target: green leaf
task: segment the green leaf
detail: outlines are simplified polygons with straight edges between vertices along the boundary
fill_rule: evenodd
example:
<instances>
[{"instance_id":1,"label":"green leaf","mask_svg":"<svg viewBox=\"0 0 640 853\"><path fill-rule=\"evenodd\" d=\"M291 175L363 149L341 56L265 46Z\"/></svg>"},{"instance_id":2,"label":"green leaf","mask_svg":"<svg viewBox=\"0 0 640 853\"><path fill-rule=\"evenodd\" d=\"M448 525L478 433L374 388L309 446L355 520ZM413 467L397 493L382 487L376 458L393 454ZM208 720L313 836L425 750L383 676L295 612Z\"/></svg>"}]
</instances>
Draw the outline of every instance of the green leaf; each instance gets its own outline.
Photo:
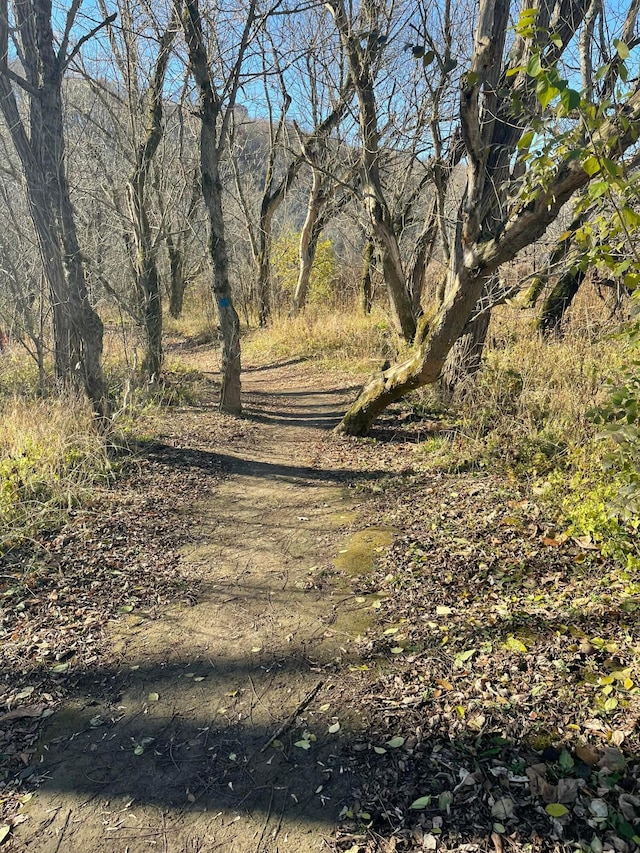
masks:
<instances>
[{"instance_id":1,"label":"green leaf","mask_svg":"<svg viewBox=\"0 0 640 853\"><path fill-rule=\"evenodd\" d=\"M573 759L570 754L566 749L563 749L560 755L559 761L559 765L565 773L570 770L574 767L574 763Z\"/></svg>"},{"instance_id":2,"label":"green leaf","mask_svg":"<svg viewBox=\"0 0 640 853\"><path fill-rule=\"evenodd\" d=\"M617 825L617 832L621 837L633 840L637 834L635 828L631 824L621 819Z\"/></svg>"},{"instance_id":3,"label":"green leaf","mask_svg":"<svg viewBox=\"0 0 640 853\"><path fill-rule=\"evenodd\" d=\"M593 156L590 156L583 162L582 167L583 169L590 177L598 173L601 169L601 163L600 159Z\"/></svg>"},{"instance_id":4,"label":"green leaf","mask_svg":"<svg viewBox=\"0 0 640 853\"><path fill-rule=\"evenodd\" d=\"M374 746L374 752L379 755L386 754L387 750L382 747L376 746Z\"/></svg>"},{"instance_id":5,"label":"green leaf","mask_svg":"<svg viewBox=\"0 0 640 853\"><path fill-rule=\"evenodd\" d=\"M630 273L624 276L624 286L630 290L635 290L640 283L640 274L636 273Z\"/></svg>"},{"instance_id":6,"label":"green leaf","mask_svg":"<svg viewBox=\"0 0 640 853\"><path fill-rule=\"evenodd\" d=\"M136 745L133 751L136 756L141 756L144 752L144 748L141 744L137 744L139 745Z\"/></svg>"},{"instance_id":7,"label":"green leaf","mask_svg":"<svg viewBox=\"0 0 640 853\"><path fill-rule=\"evenodd\" d=\"M423 58L423 67L427 67L432 64L435 58L435 54L433 50L428 50L425 54Z\"/></svg>"},{"instance_id":8,"label":"green leaf","mask_svg":"<svg viewBox=\"0 0 640 853\"><path fill-rule=\"evenodd\" d=\"M337 733L340 729L340 722L336 722L334 723L328 727L328 732L331 734Z\"/></svg>"},{"instance_id":9,"label":"green leaf","mask_svg":"<svg viewBox=\"0 0 640 853\"><path fill-rule=\"evenodd\" d=\"M555 817L561 817L565 815L569 812L568 808L564 805L559 803L552 803L547 805L545 810L550 816Z\"/></svg>"},{"instance_id":10,"label":"green leaf","mask_svg":"<svg viewBox=\"0 0 640 853\"><path fill-rule=\"evenodd\" d=\"M628 58L630 54L630 50L626 43L618 39L614 39L613 43L616 50L620 59L624 60Z\"/></svg>"},{"instance_id":11,"label":"green leaf","mask_svg":"<svg viewBox=\"0 0 640 853\"><path fill-rule=\"evenodd\" d=\"M609 184L605 181L598 181L590 185L588 191L588 196L591 200L595 200L599 198L608 192L609 188Z\"/></svg>"},{"instance_id":12,"label":"green leaf","mask_svg":"<svg viewBox=\"0 0 640 853\"><path fill-rule=\"evenodd\" d=\"M446 811L453 802L454 797L451 791L444 791L439 795L438 800L438 809L441 811Z\"/></svg>"},{"instance_id":13,"label":"green leaf","mask_svg":"<svg viewBox=\"0 0 640 853\"><path fill-rule=\"evenodd\" d=\"M56 665L51 668L51 672L56 673L61 673L66 672L70 665L67 661L67 663L60 663Z\"/></svg>"},{"instance_id":14,"label":"green leaf","mask_svg":"<svg viewBox=\"0 0 640 853\"><path fill-rule=\"evenodd\" d=\"M530 77L537 78L540 74L542 70L540 59L540 54L536 52L530 58L527 65L527 73Z\"/></svg>"},{"instance_id":15,"label":"green leaf","mask_svg":"<svg viewBox=\"0 0 640 853\"><path fill-rule=\"evenodd\" d=\"M301 749L305 750L309 750L311 747L310 741L306 740L301 740L294 743L294 746Z\"/></svg>"},{"instance_id":16,"label":"green leaf","mask_svg":"<svg viewBox=\"0 0 640 853\"><path fill-rule=\"evenodd\" d=\"M581 98L580 93L575 90L566 87L561 93L561 102L567 113L569 113L580 106Z\"/></svg>"},{"instance_id":17,"label":"green leaf","mask_svg":"<svg viewBox=\"0 0 640 853\"><path fill-rule=\"evenodd\" d=\"M528 651L526 645L512 635L509 635L506 640L504 644L507 649L514 652L523 653Z\"/></svg>"},{"instance_id":18,"label":"green leaf","mask_svg":"<svg viewBox=\"0 0 640 853\"><path fill-rule=\"evenodd\" d=\"M466 650L455 655L455 664L458 668L464 663L470 659L475 654L477 650L475 649Z\"/></svg>"},{"instance_id":19,"label":"green leaf","mask_svg":"<svg viewBox=\"0 0 640 853\"><path fill-rule=\"evenodd\" d=\"M119 606L118 611L120 613L129 613L133 611L134 607L133 605L124 605L120 607Z\"/></svg>"},{"instance_id":20,"label":"green leaf","mask_svg":"<svg viewBox=\"0 0 640 853\"><path fill-rule=\"evenodd\" d=\"M148 700L152 702L156 702L159 701L159 694L156 692L152 692L148 694Z\"/></svg>"},{"instance_id":21,"label":"green leaf","mask_svg":"<svg viewBox=\"0 0 640 853\"><path fill-rule=\"evenodd\" d=\"M558 88L549 84L547 80L541 78L536 87L536 94L543 109L547 107L560 92Z\"/></svg>"},{"instance_id":22,"label":"green leaf","mask_svg":"<svg viewBox=\"0 0 640 853\"><path fill-rule=\"evenodd\" d=\"M409 807L410 809L415 810L421 810L425 808L430 804L431 800L431 796L427 795L415 800Z\"/></svg>"},{"instance_id":23,"label":"green leaf","mask_svg":"<svg viewBox=\"0 0 640 853\"><path fill-rule=\"evenodd\" d=\"M528 149L535 135L533 130L530 130L521 137L517 144L517 147L519 150Z\"/></svg>"},{"instance_id":24,"label":"green leaf","mask_svg":"<svg viewBox=\"0 0 640 853\"><path fill-rule=\"evenodd\" d=\"M385 743L390 748L394 749L399 748L403 746L405 742L405 738L400 736L395 736Z\"/></svg>"}]
</instances>

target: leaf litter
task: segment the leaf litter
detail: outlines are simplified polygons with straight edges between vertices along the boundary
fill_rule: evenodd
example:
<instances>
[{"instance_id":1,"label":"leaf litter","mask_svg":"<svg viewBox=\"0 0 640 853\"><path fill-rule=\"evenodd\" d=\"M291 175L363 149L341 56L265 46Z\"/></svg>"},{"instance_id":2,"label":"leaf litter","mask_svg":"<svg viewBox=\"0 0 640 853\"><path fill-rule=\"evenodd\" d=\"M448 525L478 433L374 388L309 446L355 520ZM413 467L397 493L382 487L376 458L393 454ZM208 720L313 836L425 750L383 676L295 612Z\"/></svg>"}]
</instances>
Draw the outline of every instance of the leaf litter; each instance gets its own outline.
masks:
<instances>
[{"instance_id":1,"label":"leaf litter","mask_svg":"<svg viewBox=\"0 0 640 853\"><path fill-rule=\"evenodd\" d=\"M525 485L497 474L447 474L422 471L414 445L383 425L376 440L340 439L327 446L327 455L353 453L362 468L396 470L396 476L381 475L382 488L366 487L373 524L390 524L399 534L371 574L350 580L355 597L379 594L380 605L360 650L368 666L365 672L352 671L352 702L366 709L371 749L361 757L370 767L366 783L356 792L358 805L373 816L366 831L357 820L344 820L334 849L346 851L357 837L360 851L449 850L567 850L630 853L640 846L640 630L633 603L640 594L640 580L600 554L591 542L577 542L555 529ZM396 654L398 629L403 634L403 655ZM377 745L393 742L402 746L382 752Z\"/></svg>"},{"instance_id":2,"label":"leaf litter","mask_svg":"<svg viewBox=\"0 0 640 853\"><path fill-rule=\"evenodd\" d=\"M223 433L244 433L252 428L209 413L206 424L189 412L180 414L157 441L140 446L124 463L130 472L109 489L97 492L91 505L71 511L65 527L43 532L38 541L0 556L0 655L4 671L12 675L0 683L0 817L6 834L25 817L19 813L26 791L40 782L34 753L42 724L71 694L89 667L103 664L109 653L106 631L110 619L134 619L137 623L156 618L165 605L179 601L192 605L198 598L200 579L183 573L177 548L190 538L191 521L181 510L193 501L193 493L205 494L221 475L220 465L211 461L205 471L195 456L175 461L186 434L192 447L208 448L212 418ZM149 701L159 701L159 695L151 692Z\"/></svg>"}]
</instances>

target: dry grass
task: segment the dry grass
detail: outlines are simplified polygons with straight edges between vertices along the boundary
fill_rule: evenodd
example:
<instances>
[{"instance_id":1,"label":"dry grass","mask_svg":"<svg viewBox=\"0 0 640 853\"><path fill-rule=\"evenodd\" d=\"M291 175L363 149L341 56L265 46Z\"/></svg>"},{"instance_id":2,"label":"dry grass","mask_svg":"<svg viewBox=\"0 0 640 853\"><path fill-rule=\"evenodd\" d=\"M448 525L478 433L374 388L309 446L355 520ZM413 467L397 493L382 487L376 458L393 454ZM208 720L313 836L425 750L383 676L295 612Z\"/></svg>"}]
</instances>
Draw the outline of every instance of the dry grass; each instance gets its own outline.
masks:
<instances>
[{"instance_id":1,"label":"dry grass","mask_svg":"<svg viewBox=\"0 0 640 853\"><path fill-rule=\"evenodd\" d=\"M38 372L35 363L25 351L16 347L0 357L0 553L34 534L45 526L58 524L69 508L88 498L99 484L104 484L112 474L107 439L97 433L90 408L82 401L70 397L42 398L39 394Z\"/></svg>"},{"instance_id":2,"label":"dry grass","mask_svg":"<svg viewBox=\"0 0 640 853\"><path fill-rule=\"evenodd\" d=\"M574 468L592 458L597 462L601 454L594 442L595 428L588 416L589 411L604 401L606 380L615 377L623 363L622 346L615 336L605 333L594 335L591 328L574 321L563 336L544 342L534 330L534 315L505 307L495 312L485 353L485 363L475 382L445 413L444 422L453 427L424 444L428 462L450 469L460 470L498 466L522 476L540 478L556 467ZM417 395L417 410L428 410L437 405L433 390L425 390ZM590 324L596 324L593 315L589 315Z\"/></svg>"},{"instance_id":3,"label":"dry grass","mask_svg":"<svg viewBox=\"0 0 640 853\"><path fill-rule=\"evenodd\" d=\"M351 310L328 312L312 305L303 315L295 318L282 318L274 320L267 329L252 332L244 342L243 359L246 364L261 365L292 358L312 359L315 365L324 369L344 369L355 372L371 372L385 359L394 357L398 346L397 339L388 319L381 311L376 310L366 317L355 307Z\"/></svg>"}]
</instances>

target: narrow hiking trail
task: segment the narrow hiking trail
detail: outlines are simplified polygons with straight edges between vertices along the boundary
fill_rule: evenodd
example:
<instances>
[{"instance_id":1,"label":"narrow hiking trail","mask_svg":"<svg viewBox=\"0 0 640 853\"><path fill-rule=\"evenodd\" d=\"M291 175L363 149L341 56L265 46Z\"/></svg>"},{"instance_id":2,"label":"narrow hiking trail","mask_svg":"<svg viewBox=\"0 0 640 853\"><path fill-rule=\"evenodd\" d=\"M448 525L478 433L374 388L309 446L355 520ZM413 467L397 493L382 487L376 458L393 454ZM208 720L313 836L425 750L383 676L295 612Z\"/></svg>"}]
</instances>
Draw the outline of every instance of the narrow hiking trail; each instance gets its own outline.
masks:
<instances>
[{"instance_id":1,"label":"narrow hiking trail","mask_svg":"<svg viewBox=\"0 0 640 853\"><path fill-rule=\"evenodd\" d=\"M640 581L593 545L560 530L546 503L506 465L446 470L427 450L443 426L400 406L380 419L369 440L340 439L329 432L354 389L341 379L299 361L245 371L245 419L224 418L215 411L217 364L210 348L180 353L199 383L197 399L165 411L152 425L132 476L124 477L31 552L15 553L3 615L0 751L14 780L2 798L7 829L2 850L51 853L136 853L141 850L266 853L324 850L334 853L562 853L634 853L640 841Z\"/></svg>"},{"instance_id":2,"label":"narrow hiking trail","mask_svg":"<svg viewBox=\"0 0 640 853\"><path fill-rule=\"evenodd\" d=\"M181 512L189 518L190 540L182 549L183 569L200 580L197 601L167 606L154 621L132 613L123 615L111 626L111 655L97 673L88 672L77 695L53 716L39 744L46 781L25 809L28 818L12 840L13 849L57 853L104 853L155 849L169 851L296 851L320 849L333 832L339 808L348 799L353 779L338 747L343 727L358 727L358 708L348 718L335 716L341 673L357 655L356 642L369 621L370 608L329 575L359 510L345 485L357 472L323 465L322 442L343 408L347 391L319 385L317 376L297 365L246 372L244 386L247 420L231 440L218 440L213 427L208 450L201 447L209 411L205 408L192 417L190 430L201 438L196 450L179 436L180 414L150 452L177 467L222 470L210 494L201 500L197 492ZM358 539L358 559L391 538L383 530Z\"/></svg>"}]
</instances>

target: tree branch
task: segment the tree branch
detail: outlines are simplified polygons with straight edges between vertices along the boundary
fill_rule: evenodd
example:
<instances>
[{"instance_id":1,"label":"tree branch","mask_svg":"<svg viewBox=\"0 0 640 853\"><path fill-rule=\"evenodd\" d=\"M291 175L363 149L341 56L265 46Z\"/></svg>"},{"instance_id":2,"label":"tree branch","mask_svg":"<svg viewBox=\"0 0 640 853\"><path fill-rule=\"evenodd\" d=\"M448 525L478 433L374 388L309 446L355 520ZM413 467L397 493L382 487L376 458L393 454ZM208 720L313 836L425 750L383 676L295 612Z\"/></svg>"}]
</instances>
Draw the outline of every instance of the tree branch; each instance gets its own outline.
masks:
<instances>
[{"instance_id":1,"label":"tree branch","mask_svg":"<svg viewBox=\"0 0 640 853\"><path fill-rule=\"evenodd\" d=\"M71 52L61 65L61 73L68 67L84 45L88 41L92 38L103 28L113 23L117 18L117 13L113 13L97 25L80 39Z\"/></svg>"}]
</instances>

